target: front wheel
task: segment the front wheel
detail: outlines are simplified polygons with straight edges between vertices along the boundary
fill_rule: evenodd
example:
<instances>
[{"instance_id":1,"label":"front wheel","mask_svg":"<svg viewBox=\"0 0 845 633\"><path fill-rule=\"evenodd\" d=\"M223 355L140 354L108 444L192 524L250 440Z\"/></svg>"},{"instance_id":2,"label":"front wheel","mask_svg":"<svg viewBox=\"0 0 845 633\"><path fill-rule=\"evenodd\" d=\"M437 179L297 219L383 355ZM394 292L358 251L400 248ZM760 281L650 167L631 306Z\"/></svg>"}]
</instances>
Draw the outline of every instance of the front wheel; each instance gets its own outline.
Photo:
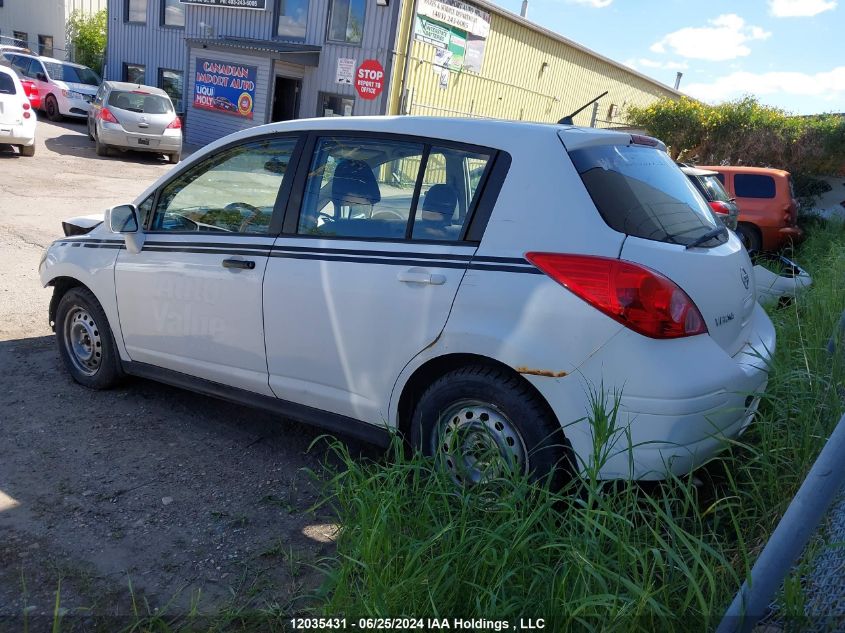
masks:
<instances>
[{"instance_id":1,"label":"front wheel","mask_svg":"<svg viewBox=\"0 0 845 633\"><path fill-rule=\"evenodd\" d=\"M449 475L457 486L474 486L513 474L524 475L535 481L548 481L554 489L561 488L572 475L571 452L560 425L536 392L518 377L500 368L484 365L476 365L453 370L435 381L422 395L414 411L411 428L411 440L424 454L435 458L438 468Z\"/></svg>"},{"instance_id":2,"label":"front wheel","mask_svg":"<svg viewBox=\"0 0 845 633\"><path fill-rule=\"evenodd\" d=\"M50 120L56 122L61 120L62 116L57 103L56 99L51 94L46 98L45 109L47 115Z\"/></svg>"},{"instance_id":3,"label":"front wheel","mask_svg":"<svg viewBox=\"0 0 845 633\"><path fill-rule=\"evenodd\" d=\"M67 291L59 302L56 312L56 335L60 356L71 375L79 384L94 389L106 389L115 385L123 375L113 337L104 310L93 294L85 288L76 287Z\"/></svg>"}]
</instances>

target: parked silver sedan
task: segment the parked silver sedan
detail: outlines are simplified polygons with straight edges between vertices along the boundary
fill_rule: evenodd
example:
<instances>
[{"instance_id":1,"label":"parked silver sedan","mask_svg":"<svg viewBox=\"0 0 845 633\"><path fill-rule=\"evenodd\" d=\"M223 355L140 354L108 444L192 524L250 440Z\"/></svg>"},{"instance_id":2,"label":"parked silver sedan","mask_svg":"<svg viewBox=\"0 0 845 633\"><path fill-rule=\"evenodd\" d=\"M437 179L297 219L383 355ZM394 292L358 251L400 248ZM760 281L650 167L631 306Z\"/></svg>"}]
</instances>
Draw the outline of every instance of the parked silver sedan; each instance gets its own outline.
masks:
<instances>
[{"instance_id":1,"label":"parked silver sedan","mask_svg":"<svg viewBox=\"0 0 845 633\"><path fill-rule=\"evenodd\" d=\"M180 162L182 149L182 136L181 121L176 114L171 100L167 93L158 88L130 83L107 81L102 84L92 104L88 117L88 135L96 143L96 151L99 156L108 156L110 149L132 150L163 154L174 164Z\"/></svg>"}]
</instances>

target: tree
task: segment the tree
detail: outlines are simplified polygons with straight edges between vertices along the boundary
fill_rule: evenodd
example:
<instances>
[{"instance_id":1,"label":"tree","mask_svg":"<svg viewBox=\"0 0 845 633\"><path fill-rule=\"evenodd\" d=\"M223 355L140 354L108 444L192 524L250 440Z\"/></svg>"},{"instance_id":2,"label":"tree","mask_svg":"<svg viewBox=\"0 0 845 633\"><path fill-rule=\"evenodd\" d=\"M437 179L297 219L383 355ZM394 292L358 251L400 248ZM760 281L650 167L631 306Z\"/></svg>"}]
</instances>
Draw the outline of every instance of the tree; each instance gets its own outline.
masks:
<instances>
[{"instance_id":1,"label":"tree","mask_svg":"<svg viewBox=\"0 0 845 633\"><path fill-rule=\"evenodd\" d=\"M70 15L67 24L67 34L68 42L72 45L74 53L74 61L89 67L101 75L104 61L107 38L107 10L102 10L90 15L78 10Z\"/></svg>"}]
</instances>

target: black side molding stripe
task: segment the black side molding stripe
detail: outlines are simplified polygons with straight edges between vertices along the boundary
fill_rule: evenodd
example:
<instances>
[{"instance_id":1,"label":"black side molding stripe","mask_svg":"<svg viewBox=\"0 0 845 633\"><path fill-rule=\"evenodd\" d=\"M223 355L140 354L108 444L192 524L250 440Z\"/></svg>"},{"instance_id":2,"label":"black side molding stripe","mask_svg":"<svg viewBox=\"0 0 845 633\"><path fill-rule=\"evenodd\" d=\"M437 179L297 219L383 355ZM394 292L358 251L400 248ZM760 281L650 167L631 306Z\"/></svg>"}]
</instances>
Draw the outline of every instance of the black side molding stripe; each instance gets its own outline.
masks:
<instances>
[{"instance_id":1,"label":"black side molding stripe","mask_svg":"<svg viewBox=\"0 0 845 633\"><path fill-rule=\"evenodd\" d=\"M151 252L172 252L187 253L208 254L225 255L268 256L270 252L268 248L262 251L252 250L238 250L241 245L227 249L210 249L182 247L172 247L150 246L145 244L143 250Z\"/></svg>"},{"instance_id":2,"label":"black side molding stripe","mask_svg":"<svg viewBox=\"0 0 845 633\"><path fill-rule=\"evenodd\" d=\"M172 248L193 247L202 247L222 249L232 249L247 250L251 249L260 250L270 250L273 244L272 240L265 243L254 244L238 242L192 242L170 241L146 240L144 246L159 246Z\"/></svg>"},{"instance_id":3,"label":"black side molding stripe","mask_svg":"<svg viewBox=\"0 0 845 633\"><path fill-rule=\"evenodd\" d=\"M273 249L274 252L300 252L365 256L370 257L374 256L383 257L396 257L403 258L412 257L418 259L431 259L465 261L469 261L473 258L471 254L456 254L446 253L442 254L426 252L392 251L380 250L368 250L333 248L319 248L292 246L276 245Z\"/></svg>"},{"instance_id":4,"label":"black side molding stripe","mask_svg":"<svg viewBox=\"0 0 845 633\"><path fill-rule=\"evenodd\" d=\"M321 254L303 253L284 253L274 251L270 257L281 258L312 260L331 262L336 261L340 262L363 263L390 265L422 266L429 265L448 268L462 269L467 267L467 262L437 261L413 259L401 259L392 257L383 259L365 257L345 256L333 256ZM406 253L413 258L415 255Z\"/></svg>"}]
</instances>

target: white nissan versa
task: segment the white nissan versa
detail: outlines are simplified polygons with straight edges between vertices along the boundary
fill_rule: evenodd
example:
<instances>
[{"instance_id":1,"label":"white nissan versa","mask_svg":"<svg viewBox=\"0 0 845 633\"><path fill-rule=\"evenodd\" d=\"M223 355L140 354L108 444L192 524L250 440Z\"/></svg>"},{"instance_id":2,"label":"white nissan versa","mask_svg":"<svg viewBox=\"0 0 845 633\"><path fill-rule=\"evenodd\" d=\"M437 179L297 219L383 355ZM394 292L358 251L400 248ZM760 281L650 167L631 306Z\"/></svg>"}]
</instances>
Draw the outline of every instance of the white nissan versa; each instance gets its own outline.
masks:
<instances>
[{"instance_id":1,"label":"white nissan versa","mask_svg":"<svg viewBox=\"0 0 845 633\"><path fill-rule=\"evenodd\" d=\"M508 467L540 476L582 469L593 452L595 432L589 418L589 388L621 391L620 431L603 441L600 477L657 479L691 470L710 458L750 424L767 381L767 363L776 345L773 325L756 301L751 261L737 238L723 227L657 140L620 132L515 122L404 117L352 117L287 122L252 128L219 140L158 180L132 204L113 207L93 230L67 226L69 235L49 246L39 270L43 284L55 287L49 314L64 363L76 381L91 388L109 388L124 374L142 376L273 411L347 434L382 440L394 426L460 482L478 482Z\"/></svg>"}]
</instances>

